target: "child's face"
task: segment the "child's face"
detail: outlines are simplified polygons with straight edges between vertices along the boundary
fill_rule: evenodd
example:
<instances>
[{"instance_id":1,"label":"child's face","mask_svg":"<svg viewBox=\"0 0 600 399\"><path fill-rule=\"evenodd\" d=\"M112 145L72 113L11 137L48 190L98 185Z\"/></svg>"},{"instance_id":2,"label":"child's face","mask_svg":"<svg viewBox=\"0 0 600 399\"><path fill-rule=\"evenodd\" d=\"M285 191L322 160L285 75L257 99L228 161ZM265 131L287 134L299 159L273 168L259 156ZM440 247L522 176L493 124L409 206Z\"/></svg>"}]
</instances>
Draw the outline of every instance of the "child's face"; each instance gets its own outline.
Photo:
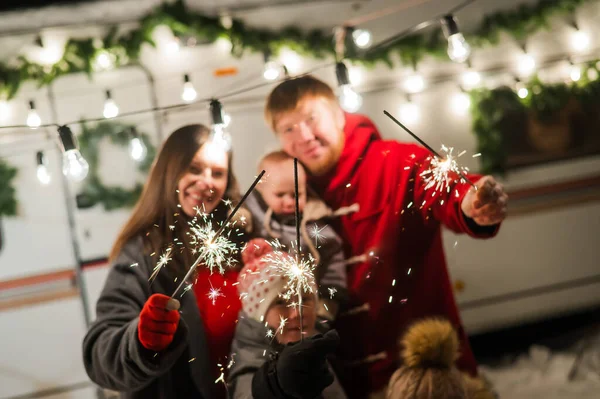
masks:
<instances>
[{"instance_id":1,"label":"child's face","mask_svg":"<svg viewBox=\"0 0 600 399\"><path fill-rule=\"evenodd\" d=\"M271 305L267 311L265 319L269 327L275 331L275 336L280 344L285 344L300 341L300 319L298 306L291 305L293 302L298 303L297 297L293 297L291 300L287 301L282 298L278 297ZM305 293L302 298L302 336L307 337L314 335L316 319L316 302L314 293ZM286 319L283 329L283 332L280 328L281 322L281 318Z\"/></svg>"},{"instance_id":2,"label":"child's face","mask_svg":"<svg viewBox=\"0 0 600 399\"><path fill-rule=\"evenodd\" d=\"M264 200L276 215L287 215L295 213L295 189L294 176L293 159L274 162L267 162L264 166L267 173L267 179L259 186L259 190ZM298 167L298 189L299 211L302 212L306 202L306 176L303 168L300 164Z\"/></svg>"}]
</instances>

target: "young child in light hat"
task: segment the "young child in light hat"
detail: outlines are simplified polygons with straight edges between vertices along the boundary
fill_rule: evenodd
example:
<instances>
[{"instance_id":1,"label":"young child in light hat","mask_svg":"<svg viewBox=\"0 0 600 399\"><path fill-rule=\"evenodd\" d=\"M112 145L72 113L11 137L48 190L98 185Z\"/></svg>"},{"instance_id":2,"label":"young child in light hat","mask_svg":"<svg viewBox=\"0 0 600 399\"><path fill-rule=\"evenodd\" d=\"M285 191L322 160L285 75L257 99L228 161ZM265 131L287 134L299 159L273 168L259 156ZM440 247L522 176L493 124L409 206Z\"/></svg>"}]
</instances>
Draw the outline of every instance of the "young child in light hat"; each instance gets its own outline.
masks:
<instances>
[{"instance_id":1,"label":"young child in light hat","mask_svg":"<svg viewBox=\"0 0 600 399\"><path fill-rule=\"evenodd\" d=\"M283 252L272 252L268 245L261 247L247 246L242 255L246 264L238 276L238 288L242 302L242 308L240 312L232 346L231 358L233 363L229 371L228 384L230 398L300 398L313 399L317 397L345 399L345 395L326 359L328 355L334 352L339 342L339 338L336 331L332 330L323 335L316 333L317 319L316 315L317 289L313 278L309 280L310 289L302 293L302 318L300 318L297 295L286 296L288 280L274 269L272 259L278 256L291 256Z\"/></svg>"}]
</instances>

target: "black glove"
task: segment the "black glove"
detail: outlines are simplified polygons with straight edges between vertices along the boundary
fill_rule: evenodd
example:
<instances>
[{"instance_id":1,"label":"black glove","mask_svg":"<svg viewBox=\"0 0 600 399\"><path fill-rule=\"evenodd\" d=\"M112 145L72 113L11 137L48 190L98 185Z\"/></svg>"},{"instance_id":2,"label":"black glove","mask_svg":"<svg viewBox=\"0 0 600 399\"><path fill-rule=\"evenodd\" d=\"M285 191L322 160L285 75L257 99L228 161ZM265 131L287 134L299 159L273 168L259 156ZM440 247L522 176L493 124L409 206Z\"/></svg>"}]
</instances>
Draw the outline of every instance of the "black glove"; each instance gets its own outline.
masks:
<instances>
[{"instance_id":1,"label":"black glove","mask_svg":"<svg viewBox=\"0 0 600 399\"><path fill-rule=\"evenodd\" d=\"M339 343L339 335L334 329L323 335L318 334L303 341L286 345L278 357L267 362L255 373L252 383L252 394L254 399L313 399L319 396L326 387L333 383L334 378L328 367L326 359L327 355L335 351Z\"/></svg>"}]
</instances>

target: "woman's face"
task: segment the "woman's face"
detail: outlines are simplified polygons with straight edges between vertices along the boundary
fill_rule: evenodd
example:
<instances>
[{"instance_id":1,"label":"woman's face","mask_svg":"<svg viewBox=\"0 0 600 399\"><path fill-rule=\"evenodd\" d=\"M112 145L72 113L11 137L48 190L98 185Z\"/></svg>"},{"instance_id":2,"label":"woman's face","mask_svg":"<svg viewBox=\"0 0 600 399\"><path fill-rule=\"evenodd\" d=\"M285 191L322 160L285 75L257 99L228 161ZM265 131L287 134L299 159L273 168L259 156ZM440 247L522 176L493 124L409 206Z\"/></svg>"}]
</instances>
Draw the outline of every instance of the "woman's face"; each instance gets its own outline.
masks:
<instances>
[{"instance_id":1,"label":"woman's face","mask_svg":"<svg viewBox=\"0 0 600 399\"><path fill-rule=\"evenodd\" d=\"M197 215L196 208L201 212L208 213L212 212L217 206L223 197L228 183L228 159L226 151L216 145L209 143L205 143L195 154L188 168L178 182L178 200L184 213L190 217Z\"/></svg>"}]
</instances>

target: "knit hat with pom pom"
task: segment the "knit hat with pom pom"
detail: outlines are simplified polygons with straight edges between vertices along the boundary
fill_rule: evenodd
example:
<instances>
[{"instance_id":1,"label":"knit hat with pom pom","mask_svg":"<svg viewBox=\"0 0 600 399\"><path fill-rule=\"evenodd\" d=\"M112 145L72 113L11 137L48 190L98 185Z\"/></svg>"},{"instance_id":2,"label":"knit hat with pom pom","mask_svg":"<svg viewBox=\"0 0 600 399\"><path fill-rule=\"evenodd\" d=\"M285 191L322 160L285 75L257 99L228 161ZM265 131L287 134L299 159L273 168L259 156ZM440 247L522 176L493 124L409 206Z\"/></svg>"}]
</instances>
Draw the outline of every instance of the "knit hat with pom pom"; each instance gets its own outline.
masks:
<instances>
[{"instance_id":1,"label":"knit hat with pom pom","mask_svg":"<svg viewBox=\"0 0 600 399\"><path fill-rule=\"evenodd\" d=\"M403 366L394 373L389 383L386 396L387 399L434 399L438 398L451 399L491 399L495 396L481 383L474 379L468 379L457 369L455 362L459 356L459 342L457 334L449 321L441 319L427 319L417 322L409 327L401 340Z\"/></svg>"}]
</instances>

